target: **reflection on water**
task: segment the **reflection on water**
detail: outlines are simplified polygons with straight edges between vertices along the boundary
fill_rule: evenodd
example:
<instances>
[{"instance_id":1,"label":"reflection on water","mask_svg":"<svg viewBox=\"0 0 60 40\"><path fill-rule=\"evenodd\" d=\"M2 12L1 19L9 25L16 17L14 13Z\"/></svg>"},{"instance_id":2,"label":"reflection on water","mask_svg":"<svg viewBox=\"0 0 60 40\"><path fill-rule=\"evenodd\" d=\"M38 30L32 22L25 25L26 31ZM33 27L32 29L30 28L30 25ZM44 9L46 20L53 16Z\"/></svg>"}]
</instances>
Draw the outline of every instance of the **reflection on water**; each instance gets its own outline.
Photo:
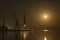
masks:
<instances>
[{"instance_id":1,"label":"reflection on water","mask_svg":"<svg viewBox=\"0 0 60 40\"><path fill-rule=\"evenodd\" d=\"M19 31L16 31L15 34L15 40L18 40L19 38L18 39L19 35Z\"/></svg>"},{"instance_id":2,"label":"reflection on water","mask_svg":"<svg viewBox=\"0 0 60 40\"><path fill-rule=\"evenodd\" d=\"M3 39L7 36L7 32L5 31L0 31L0 39L5 40Z\"/></svg>"},{"instance_id":3,"label":"reflection on water","mask_svg":"<svg viewBox=\"0 0 60 40\"><path fill-rule=\"evenodd\" d=\"M47 40L46 35L44 39L45 40Z\"/></svg>"},{"instance_id":4,"label":"reflection on water","mask_svg":"<svg viewBox=\"0 0 60 40\"><path fill-rule=\"evenodd\" d=\"M26 40L27 36L29 36L29 31L21 31L21 35L24 39L25 40Z\"/></svg>"},{"instance_id":5,"label":"reflection on water","mask_svg":"<svg viewBox=\"0 0 60 40\"><path fill-rule=\"evenodd\" d=\"M33 31L33 35L32 32L26 31L0 31L0 40L60 40L60 31L50 31L46 32L42 31Z\"/></svg>"},{"instance_id":6,"label":"reflection on water","mask_svg":"<svg viewBox=\"0 0 60 40\"><path fill-rule=\"evenodd\" d=\"M29 35L29 31L0 31L0 40L28 40L26 39Z\"/></svg>"},{"instance_id":7,"label":"reflection on water","mask_svg":"<svg viewBox=\"0 0 60 40\"><path fill-rule=\"evenodd\" d=\"M46 35L48 31L49 30L44 30L45 34L44 40L47 40L47 36L46 38L47 35Z\"/></svg>"}]
</instances>

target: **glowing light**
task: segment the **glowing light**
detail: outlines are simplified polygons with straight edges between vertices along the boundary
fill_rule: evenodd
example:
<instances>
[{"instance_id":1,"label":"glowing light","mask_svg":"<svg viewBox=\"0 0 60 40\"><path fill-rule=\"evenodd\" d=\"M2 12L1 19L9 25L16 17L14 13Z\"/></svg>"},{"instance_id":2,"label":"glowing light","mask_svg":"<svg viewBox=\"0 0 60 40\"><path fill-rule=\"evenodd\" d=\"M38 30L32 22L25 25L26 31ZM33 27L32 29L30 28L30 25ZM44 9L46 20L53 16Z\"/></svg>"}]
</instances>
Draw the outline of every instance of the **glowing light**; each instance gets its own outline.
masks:
<instances>
[{"instance_id":1,"label":"glowing light","mask_svg":"<svg viewBox=\"0 0 60 40\"><path fill-rule=\"evenodd\" d=\"M23 37L24 35L24 39L26 39L26 35L27 36L25 31Z\"/></svg>"},{"instance_id":2,"label":"glowing light","mask_svg":"<svg viewBox=\"0 0 60 40\"><path fill-rule=\"evenodd\" d=\"M25 23L23 28L27 27L26 26L26 25Z\"/></svg>"},{"instance_id":3,"label":"glowing light","mask_svg":"<svg viewBox=\"0 0 60 40\"><path fill-rule=\"evenodd\" d=\"M26 24L24 24L24 27L26 27Z\"/></svg>"},{"instance_id":4,"label":"glowing light","mask_svg":"<svg viewBox=\"0 0 60 40\"><path fill-rule=\"evenodd\" d=\"M44 18L47 18L47 15L44 15Z\"/></svg>"},{"instance_id":5,"label":"glowing light","mask_svg":"<svg viewBox=\"0 0 60 40\"><path fill-rule=\"evenodd\" d=\"M29 33L28 31L21 31L21 36L25 39L23 40L27 40L26 39Z\"/></svg>"},{"instance_id":6,"label":"glowing light","mask_svg":"<svg viewBox=\"0 0 60 40\"><path fill-rule=\"evenodd\" d=\"M49 30L42 30L46 32Z\"/></svg>"},{"instance_id":7,"label":"glowing light","mask_svg":"<svg viewBox=\"0 0 60 40\"><path fill-rule=\"evenodd\" d=\"M46 36L44 39L45 40L47 40Z\"/></svg>"}]
</instances>

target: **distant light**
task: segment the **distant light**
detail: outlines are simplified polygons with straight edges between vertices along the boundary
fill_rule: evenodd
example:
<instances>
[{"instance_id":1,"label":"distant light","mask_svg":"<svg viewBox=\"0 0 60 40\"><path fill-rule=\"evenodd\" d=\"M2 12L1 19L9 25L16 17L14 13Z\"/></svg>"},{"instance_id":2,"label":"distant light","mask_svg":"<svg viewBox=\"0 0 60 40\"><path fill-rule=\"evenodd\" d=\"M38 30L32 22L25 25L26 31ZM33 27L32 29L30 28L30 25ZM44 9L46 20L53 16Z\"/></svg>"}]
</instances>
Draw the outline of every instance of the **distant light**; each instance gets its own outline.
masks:
<instances>
[{"instance_id":1,"label":"distant light","mask_svg":"<svg viewBox=\"0 0 60 40\"><path fill-rule=\"evenodd\" d=\"M47 18L47 15L44 15L44 18Z\"/></svg>"},{"instance_id":2,"label":"distant light","mask_svg":"<svg viewBox=\"0 0 60 40\"><path fill-rule=\"evenodd\" d=\"M26 26L26 25L25 23L23 28L27 27Z\"/></svg>"},{"instance_id":3,"label":"distant light","mask_svg":"<svg viewBox=\"0 0 60 40\"><path fill-rule=\"evenodd\" d=\"M49 30L42 30L46 32Z\"/></svg>"},{"instance_id":4,"label":"distant light","mask_svg":"<svg viewBox=\"0 0 60 40\"><path fill-rule=\"evenodd\" d=\"M24 27L26 27L26 24L24 24Z\"/></svg>"}]
</instances>

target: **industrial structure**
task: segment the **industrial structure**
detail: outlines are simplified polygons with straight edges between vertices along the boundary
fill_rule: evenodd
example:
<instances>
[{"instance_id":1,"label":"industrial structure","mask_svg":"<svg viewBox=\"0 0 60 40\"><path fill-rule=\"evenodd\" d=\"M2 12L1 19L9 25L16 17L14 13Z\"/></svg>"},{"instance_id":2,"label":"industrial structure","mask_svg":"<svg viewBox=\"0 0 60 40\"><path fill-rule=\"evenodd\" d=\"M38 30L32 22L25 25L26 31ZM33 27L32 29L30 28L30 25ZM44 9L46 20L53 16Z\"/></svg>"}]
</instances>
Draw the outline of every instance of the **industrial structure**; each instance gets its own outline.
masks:
<instances>
[{"instance_id":1,"label":"industrial structure","mask_svg":"<svg viewBox=\"0 0 60 40\"><path fill-rule=\"evenodd\" d=\"M2 26L0 26L0 30L8 30L8 28L9 27L5 26L5 22L3 17Z\"/></svg>"}]
</instances>

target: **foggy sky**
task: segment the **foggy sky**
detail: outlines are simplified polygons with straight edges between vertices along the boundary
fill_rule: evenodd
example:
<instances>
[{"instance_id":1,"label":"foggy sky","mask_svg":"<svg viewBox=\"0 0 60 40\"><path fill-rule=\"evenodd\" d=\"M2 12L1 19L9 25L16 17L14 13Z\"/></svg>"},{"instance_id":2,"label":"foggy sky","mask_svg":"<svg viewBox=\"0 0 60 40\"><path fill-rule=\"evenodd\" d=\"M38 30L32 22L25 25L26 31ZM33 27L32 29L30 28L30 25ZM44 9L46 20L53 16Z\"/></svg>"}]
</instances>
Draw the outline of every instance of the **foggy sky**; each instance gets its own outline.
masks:
<instances>
[{"instance_id":1,"label":"foggy sky","mask_svg":"<svg viewBox=\"0 0 60 40\"><path fill-rule=\"evenodd\" d=\"M53 26L57 26L57 28L60 28L60 5L59 1L46 1L48 0L44 1L29 1L25 0L27 1L21 0L0 0L0 23L2 26L2 20L4 16L5 21L5 25L9 27L7 28L14 28L14 26L15 22L12 14L15 12L16 16L16 17L18 20L20 24L20 26L23 26L23 13L25 10L26 18L26 23L30 28L30 26L37 27L39 28L41 23L38 22L37 18L38 14L42 14L37 12L41 12L42 10L46 10L48 7L48 9L51 13L50 12L51 16L51 20L53 21L48 22L49 24L49 26ZM55 27L53 27L53 28L54 28Z\"/></svg>"}]
</instances>

